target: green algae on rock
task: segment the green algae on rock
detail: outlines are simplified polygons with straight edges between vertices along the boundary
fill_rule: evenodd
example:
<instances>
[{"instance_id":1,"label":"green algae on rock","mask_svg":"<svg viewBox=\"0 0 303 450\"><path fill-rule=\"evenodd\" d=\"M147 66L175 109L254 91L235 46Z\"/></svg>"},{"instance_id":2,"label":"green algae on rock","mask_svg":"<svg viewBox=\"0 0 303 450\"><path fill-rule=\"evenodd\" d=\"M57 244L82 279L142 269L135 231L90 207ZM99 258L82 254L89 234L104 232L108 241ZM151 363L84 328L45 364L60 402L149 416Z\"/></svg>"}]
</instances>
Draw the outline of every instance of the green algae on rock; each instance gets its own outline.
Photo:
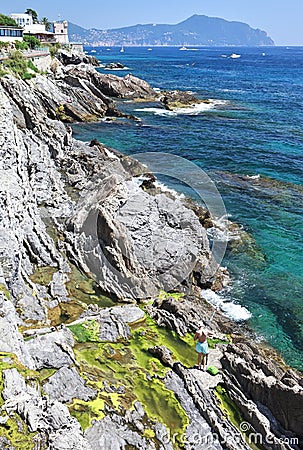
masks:
<instances>
[{"instance_id":1,"label":"green algae on rock","mask_svg":"<svg viewBox=\"0 0 303 450\"><path fill-rule=\"evenodd\" d=\"M78 339L84 342L75 346L75 353L77 361L80 366L80 373L90 386L98 391L98 398L87 403L76 400L70 406L70 411L80 422L83 429L89 428L93 419L101 419L104 415L105 405L121 413L133 408L133 403L137 400L143 405L148 421L147 435L153 435L152 422L159 422L164 424L169 432L176 434L177 440L182 438L189 423L187 415L176 398L173 392L166 388L164 384L164 378L169 369L147 351L149 347L160 342L171 346L179 358L183 349L190 350L189 344L168 330L159 328L152 319L147 318L146 323L140 327L135 326L130 341L122 340L116 343L90 343L91 336L89 328L74 326L69 327Z\"/></svg>"},{"instance_id":2,"label":"green algae on rock","mask_svg":"<svg viewBox=\"0 0 303 450\"><path fill-rule=\"evenodd\" d=\"M92 342L98 342L99 340L98 335L100 326L99 325L95 320L87 320L89 321L79 324L69 325L69 328L72 332L76 338L79 343Z\"/></svg>"},{"instance_id":3,"label":"green algae on rock","mask_svg":"<svg viewBox=\"0 0 303 450\"><path fill-rule=\"evenodd\" d=\"M220 407L230 420L240 432L248 445L254 450L265 450L263 446L254 444L249 437L249 428L246 433L241 425L243 422L243 418L240 411L235 403L231 398L228 393L228 392L223 385L219 385L214 390L215 394L219 401Z\"/></svg>"},{"instance_id":4,"label":"green algae on rock","mask_svg":"<svg viewBox=\"0 0 303 450\"><path fill-rule=\"evenodd\" d=\"M10 293L6 286L4 284L0 283L0 292L1 292L8 298L6 299L10 299Z\"/></svg>"},{"instance_id":5,"label":"green algae on rock","mask_svg":"<svg viewBox=\"0 0 303 450\"><path fill-rule=\"evenodd\" d=\"M68 276L69 276L69 280L66 285L67 290L71 298L75 299L88 305L94 303L101 307L110 307L115 305L115 302L109 297L104 294L93 279L88 276L81 271L75 266L71 264L71 271Z\"/></svg>"},{"instance_id":6,"label":"green algae on rock","mask_svg":"<svg viewBox=\"0 0 303 450\"><path fill-rule=\"evenodd\" d=\"M33 283L42 285L43 286L48 286L52 280L53 275L58 271L58 268L49 266L40 266L36 268L34 272L30 277L30 279Z\"/></svg>"},{"instance_id":7,"label":"green algae on rock","mask_svg":"<svg viewBox=\"0 0 303 450\"><path fill-rule=\"evenodd\" d=\"M0 425L0 436L7 438L12 447L19 450L31 450L36 448L35 436L37 436L37 432L30 432L24 420L16 413L10 413L6 422L2 425ZM41 371L34 371L27 368L19 361L15 354L11 353L0 352L0 392L3 392L3 370L15 368L26 378L41 383L47 377L48 377L54 373L54 369L44 369ZM0 396L0 409L3 407L4 403L2 396ZM3 408L1 417L5 417Z\"/></svg>"}]
</instances>

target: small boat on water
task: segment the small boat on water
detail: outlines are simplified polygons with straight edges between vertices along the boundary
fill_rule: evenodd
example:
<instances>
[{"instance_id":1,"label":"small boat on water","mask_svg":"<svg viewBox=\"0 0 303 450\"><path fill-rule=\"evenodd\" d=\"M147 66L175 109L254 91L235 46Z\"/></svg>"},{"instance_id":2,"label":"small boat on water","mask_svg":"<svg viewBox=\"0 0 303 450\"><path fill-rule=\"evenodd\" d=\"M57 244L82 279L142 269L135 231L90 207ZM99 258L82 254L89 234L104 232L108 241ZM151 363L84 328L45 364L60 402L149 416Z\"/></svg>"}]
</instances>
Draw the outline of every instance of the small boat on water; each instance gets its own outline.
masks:
<instances>
[{"instance_id":1,"label":"small boat on water","mask_svg":"<svg viewBox=\"0 0 303 450\"><path fill-rule=\"evenodd\" d=\"M120 50L120 53L124 53L125 49L124 51L124 46L122 46Z\"/></svg>"},{"instance_id":2,"label":"small boat on water","mask_svg":"<svg viewBox=\"0 0 303 450\"><path fill-rule=\"evenodd\" d=\"M96 53L96 50L91 50L91 53Z\"/></svg>"},{"instance_id":3,"label":"small boat on water","mask_svg":"<svg viewBox=\"0 0 303 450\"><path fill-rule=\"evenodd\" d=\"M152 48L148 48L148 51L152 51L153 49Z\"/></svg>"},{"instance_id":4,"label":"small boat on water","mask_svg":"<svg viewBox=\"0 0 303 450\"><path fill-rule=\"evenodd\" d=\"M181 46L183 47L179 48L180 51L184 51L188 50L185 46Z\"/></svg>"},{"instance_id":5,"label":"small boat on water","mask_svg":"<svg viewBox=\"0 0 303 450\"><path fill-rule=\"evenodd\" d=\"M230 56L230 58L235 59L237 59L241 57L241 55L240 54L232 53Z\"/></svg>"}]
</instances>

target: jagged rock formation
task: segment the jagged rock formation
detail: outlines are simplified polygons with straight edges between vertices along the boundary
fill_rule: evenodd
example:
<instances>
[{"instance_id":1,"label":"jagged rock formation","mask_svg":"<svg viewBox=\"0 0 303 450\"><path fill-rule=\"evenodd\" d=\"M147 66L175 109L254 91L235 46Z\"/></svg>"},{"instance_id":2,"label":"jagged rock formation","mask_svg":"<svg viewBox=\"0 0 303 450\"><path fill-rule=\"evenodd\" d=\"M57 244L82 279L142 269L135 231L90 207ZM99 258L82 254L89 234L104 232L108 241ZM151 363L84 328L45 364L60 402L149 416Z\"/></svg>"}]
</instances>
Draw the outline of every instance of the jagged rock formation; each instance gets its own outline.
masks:
<instances>
[{"instance_id":1,"label":"jagged rock formation","mask_svg":"<svg viewBox=\"0 0 303 450\"><path fill-rule=\"evenodd\" d=\"M32 437L31 448L56 450L69 449L105 450L133 448L147 450L162 449L171 450L181 445L160 421L154 418L149 409L136 400L136 395L151 382L162 383L160 392L171 395L170 402L178 402L179 413L184 415L182 445L189 450L196 444L209 449L249 449L241 432L226 416L215 389L218 383L223 385L241 416L263 437L263 447L270 449L297 449L302 444L288 443L281 437L302 438L302 378L272 361L270 365L261 350L247 345L241 332L218 312L211 325L215 336L223 342L225 332L233 334L235 344L226 348L221 343L213 354L215 363L221 368L220 376L214 377L179 362L173 350L157 344L149 345L140 357L143 362L152 358L153 370L135 366L134 357L143 339L155 340L150 320L176 332L175 337L195 330L199 321L209 316L210 308L200 297L200 287L215 287L224 278L212 256L203 224L212 226L209 216L172 193L167 194L154 186L154 177L144 165L94 141L88 145L73 139L71 130L59 120L57 106L64 102L64 113L69 119L85 120L118 111L103 89L105 76L96 75L91 67L82 70L81 65L64 67L58 64L50 77L39 76L27 83L9 76L0 79L0 367L3 380L0 420L0 445L14 448L7 432L12 421ZM144 83L129 78L132 87L122 79L113 86L113 78L107 77L108 87L115 95L129 98L152 94ZM110 377L113 363L122 368L128 361L130 369L125 387L122 379L100 380L105 376ZM89 303L99 303L104 293L129 305L101 308L97 305L86 305L82 300L89 298ZM159 292L176 288L183 292L183 297L159 296ZM90 405L91 414L81 429L78 419L87 418L86 403ZM148 300L143 310L133 303ZM273 443L269 445L265 437L270 435ZM130 387L136 377L136 390ZM102 366L107 357L109 366ZM236 440L225 438L236 435Z\"/></svg>"},{"instance_id":2,"label":"jagged rock formation","mask_svg":"<svg viewBox=\"0 0 303 450\"><path fill-rule=\"evenodd\" d=\"M82 64L80 63L89 64L98 67L99 63L98 59L93 56L78 52L72 51L68 51L63 49L59 49L56 55L56 58L64 65L73 65Z\"/></svg>"}]
</instances>

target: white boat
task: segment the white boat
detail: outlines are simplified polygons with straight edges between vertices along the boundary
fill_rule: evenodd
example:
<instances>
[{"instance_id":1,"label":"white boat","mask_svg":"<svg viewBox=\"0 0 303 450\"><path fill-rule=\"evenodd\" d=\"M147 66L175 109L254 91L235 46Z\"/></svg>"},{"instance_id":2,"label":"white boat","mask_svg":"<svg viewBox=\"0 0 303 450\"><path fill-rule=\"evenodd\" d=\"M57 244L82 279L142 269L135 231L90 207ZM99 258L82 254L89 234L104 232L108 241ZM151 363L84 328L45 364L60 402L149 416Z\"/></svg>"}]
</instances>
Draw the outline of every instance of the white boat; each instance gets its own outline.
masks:
<instances>
[{"instance_id":1,"label":"white boat","mask_svg":"<svg viewBox=\"0 0 303 450\"><path fill-rule=\"evenodd\" d=\"M153 49L152 48L148 48L148 51L152 51Z\"/></svg>"},{"instance_id":2,"label":"white boat","mask_svg":"<svg viewBox=\"0 0 303 450\"><path fill-rule=\"evenodd\" d=\"M91 50L91 53L96 53L96 50Z\"/></svg>"},{"instance_id":3,"label":"white boat","mask_svg":"<svg viewBox=\"0 0 303 450\"><path fill-rule=\"evenodd\" d=\"M123 52L125 51L123 45L120 50L121 53L125 53Z\"/></svg>"},{"instance_id":4,"label":"white boat","mask_svg":"<svg viewBox=\"0 0 303 450\"><path fill-rule=\"evenodd\" d=\"M237 59L241 57L241 55L240 54L232 53L230 56L230 58L235 59Z\"/></svg>"},{"instance_id":5,"label":"white boat","mask_svg":"<svg viewBox=\"0 0 303 450\"><path fill-rule=\"evenodd\" d=\"M188 49L184 46L183 45L182 47L178 49L181 51L185 51Z\"/></svg>"}]
</instances>

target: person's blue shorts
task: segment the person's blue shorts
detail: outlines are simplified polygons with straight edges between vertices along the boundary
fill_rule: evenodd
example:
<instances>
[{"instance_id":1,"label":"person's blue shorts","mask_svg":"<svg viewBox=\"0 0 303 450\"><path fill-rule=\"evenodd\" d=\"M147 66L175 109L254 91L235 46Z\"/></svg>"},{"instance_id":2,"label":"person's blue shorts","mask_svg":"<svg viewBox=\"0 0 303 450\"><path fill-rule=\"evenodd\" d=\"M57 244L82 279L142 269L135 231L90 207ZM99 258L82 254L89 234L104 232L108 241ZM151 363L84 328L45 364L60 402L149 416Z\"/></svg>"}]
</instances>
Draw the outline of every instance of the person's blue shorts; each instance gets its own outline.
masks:
<instances>
[{"instance_id":1,"label":"person's blue shorts","mask_svg":"<svg viewBox=\"0 0 303 450\"><path fill-rule=\"evenodd\" d=\"M209 349L207 341L206 341L202 343L200 342L199 341L196 345L196 350L198 353L202 353L206 355L207 354L209 353Z\"/></svg>"}]
</instances>

